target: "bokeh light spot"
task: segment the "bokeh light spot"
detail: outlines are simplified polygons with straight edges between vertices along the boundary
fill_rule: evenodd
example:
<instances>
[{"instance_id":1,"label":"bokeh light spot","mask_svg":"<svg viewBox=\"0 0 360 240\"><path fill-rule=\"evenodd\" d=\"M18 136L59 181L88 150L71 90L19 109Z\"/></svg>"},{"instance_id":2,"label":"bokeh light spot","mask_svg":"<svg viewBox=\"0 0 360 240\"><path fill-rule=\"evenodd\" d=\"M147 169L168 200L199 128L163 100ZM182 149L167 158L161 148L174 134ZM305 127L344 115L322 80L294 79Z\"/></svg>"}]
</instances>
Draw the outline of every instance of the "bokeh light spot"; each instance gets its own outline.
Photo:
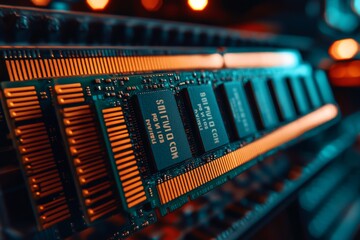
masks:
<instances>
[{"instance_id":1,"label":"bokeh light spot","mask_svg":"<svg viewBox=\"0 0 360 240\"><path fill-rule=\"evenodd\" d=\"M201 11L205 9L208 4L208 0L188 0L188 4L191 9L195 11Z\"/></svg>"},{"instance_id":2,"label":"bokeh light spot","mask_svg":"<svg viewBox=\"0 0 360 240\"><path fill-rule=\"evenodd\" d=\"M163 1L161 0L141 0L141 3L144 8L149 11L155 11L159 10L163 3Z\"/></svg>"},{"instance_id":3,"label":"bokeh light spot","mask_svg":"<svg viewBox=\"0 0 360 240\"><path fill-rule=\"evenodd\" d=\"M38 6L43 7L48 6L51 1L52 0L31 0L32 3L36 6Z\"/></svg>"},{"instance_id":4,"label":"bokeh light spot","mask_svg":"<svg viewBox=\"0 0 360 240\"><path fill-rule=\"evenodd\" d=\"M86 1L90 8L94 10L102 10L106 7L109 2L109 0L88 0Z\"/></svg>"},{"instance_id":5,"label":"bokeh light spot","mask_svg":"<svg viewBox=\"0 0 360 240\"><path fill-rule=\"evenodd\" d=\"M344 39L335 41L330 47L329 49L329 53L334 59L339 60L344 60L353 58L358 52L359 50L359 45L357 41L353 39L349 38L348 39Z\"/></svg>"}]
</instances>

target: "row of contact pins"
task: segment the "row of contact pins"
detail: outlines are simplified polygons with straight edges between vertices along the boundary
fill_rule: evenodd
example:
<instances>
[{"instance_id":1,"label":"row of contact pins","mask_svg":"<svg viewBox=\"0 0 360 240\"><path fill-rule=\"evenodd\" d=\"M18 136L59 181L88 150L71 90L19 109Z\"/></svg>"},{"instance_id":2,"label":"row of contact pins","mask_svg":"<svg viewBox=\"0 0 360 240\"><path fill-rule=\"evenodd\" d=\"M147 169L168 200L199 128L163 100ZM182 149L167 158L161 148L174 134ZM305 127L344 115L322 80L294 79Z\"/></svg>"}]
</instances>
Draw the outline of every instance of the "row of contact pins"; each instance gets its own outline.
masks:
<instances>
[{"instance_id":1,"label":"row of contact pins","mask_svg":"<svg viewBox=\"0 0 360 240\"><path fill-rule=\"evenodd\" d=\"M216 159L166 181L158 184L157 188L161 203L164 204L169 202L191 191L216 178L265 153L290 141L299 137L306 132L335 118L338 113L337 107L331 104L328 104L311 113L292 122L247 145L223 156Z\"/></svg>"},{"instance_id":2,"label":"row of contact pins","mask_svg":"<svg viewBox=\"0 0 360 240\"><path fill-rule=\"evenodd\" d=\"M15 129L15 133L19 141L19 146L18 144L19 151L22 157L22 163L29 179L30 188L34 194L34 198L37 199L57 193L62 193L63 189L51 147L44 123L40 122L41 123L36 123L19 126Z\"/></svg>"},{"instance_id":3,"label":"row of contact pins","mask_svg":"<svg viewBox=\"0 0 360 240\"><path fill-rule=\"evenodd\" d=\"M50 227L57 223L58 223L71 217L70 216L70 215L65 196L62 196L50 202L45 203L38 206L38 210L41 214L40 217L40 221L42 225L45 229Z\"/></svg>"},{"instance_id":4,"label":"row of contact pins","mask_svg":"<svg viewBox=\"0 0 360 240\"><path fill-rule=\"evenodd\" d=\"M74 83L70 84L67 84L55 85L55 91L57 95L57 100L58 104L62 105L76 103L80 103L85 101L83 90L83 89L80 83Z\"/></svg>"},{"instance_id":5,"label":"row of contact pins","mask_svg":"<svg viewBox=\"0 0 360 240\"><path fill-rule=\"evenodd\" d=\"M36 90L35 91L35 86L26 86L28 87L6 88L4 90L4 95L6 99L6 103L9 110L10 117L16 121L20 121L34 119L42 117L42 114L39 101Z\"/></svg>"},{"instance_id":6,"label":"row of contact pins","mask_svg":"<svg viewBox=\"0 0 360 240\"><path fill-rule=\"evenodd\" d=\"M76 172L76 176L81 187L83 203L86 208L87 214L91 222L96 220L117 209L117 205L112 190L112 186L108 179L108 172L104 157L103 150L96 129L95 120L89 105L78 106L63 108L62 115L69 148L74 168Z\"/></svg>"},{"instance_id":7,"label":"row of contact pins","mask_svg":"<svg viewBox=\"0 0 360 240\"><path fill-rule=\"evenodd\" d=\"M223 64L223 60L221 54L203 54L201 55L177 55L169 56L165 55L161 56L118 56L110 57L106 56L92 57L69 57L46 59L9 59L5 60L6 67L9 75L10 81L22 81L40 78L46 78L72 76L86 75L119 73L142 72L165 70L206 69L222 68Z\"/></svg>"},{"instance_id":8,"label":"row of contact pins","mask_svg":"<svg viewBox=\"0 0 360 240\"><path fill-rule=\"evenodd\" d=\"M14 133L19 141L18 147L21 157L21 162L24 168L28 181L30 191L31 190L33 198L38 205L37 210L39 217L39 221L43 229L49 228L55 224L67 219L70 218L69 208L63 195L63 187L52 150L46 129L46 128L43 122L35 123L17 126Z\"/></svg>"},{"instance_id":9,"label":"row of contact pins","mask_svg":"<svg viewBox=\"0 0 360 240\"><path fill-rule=\"evenodd\" d=\"M128 130L125 121L122 109L121 107L115 107L113 108L108 108L102 110L104 122L107 130L108 136L120 179L125 198L126 198L127 206L129 208L133 207L147 200L144 187L140 175L138 168L136 159L133 151L131 142Z\"/></svg>"}]
</instances>

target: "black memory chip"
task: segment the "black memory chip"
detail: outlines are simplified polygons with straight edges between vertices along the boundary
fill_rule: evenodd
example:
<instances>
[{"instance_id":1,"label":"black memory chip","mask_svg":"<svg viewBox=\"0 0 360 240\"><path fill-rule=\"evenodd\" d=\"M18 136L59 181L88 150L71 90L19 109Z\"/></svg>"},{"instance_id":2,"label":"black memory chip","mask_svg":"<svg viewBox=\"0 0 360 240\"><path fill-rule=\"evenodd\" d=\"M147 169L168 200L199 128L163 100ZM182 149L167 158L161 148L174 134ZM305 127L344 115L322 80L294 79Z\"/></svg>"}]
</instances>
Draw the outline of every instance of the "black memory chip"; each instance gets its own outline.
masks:
<instances>
[{"instance_id":1,"label":"black memory chip","mask_svg":"<svg viewBox=\"0 0 360 240\"><path fill-rule=\"evenodd\" d=\"M260 78L254 78L247 82L245 87L249 101L253 111L255 121L257 125L257 128L262 130L265 129L269 129L273 128L277 126L279 121L274 104L271 97L269 89L265 80Z\"/></svg>"},{"instance_id":2,"label":"black memory chip","mask_svg":"<svg viewBox=\"0 0 360 240\"><path fill-rule=\"evenodd\" d=\"M190 104L191 110L192 115L195 122L197 132L199 136L202 146L203 151L209 151L228 143L229 141L216 99L213 89L210 85L204 85L202 86L198 86L190 87L186 89L187 96Z\"/></svg>"},{"instance_id":3,"label":"black memory chip","mask_svg":"<svg viewBox=\"0 0 360 240\"><path fill-rule=\"evenodd\" d=\"M149 92L137 95L136 97L138 106L139 107L144 127L146 131L148 145L155 163L157 170L162 170L192 157L191 151L189 145L184 128L177 105L175 98L171 91L158 91L156 92Z\"/></svg>"},{"instance_id":4,"label":"black memory chip","mask_svg":"<svg viewBox=\"0 0 360 240\"><path fill-rule=\"evenodd\" d=\"M257 132L255 124L246 95L245 91L241 82L227 82L222 85L221 88L224 94L225 98L225 102L230 112L228 115L231 120L232 126L236 134L237 138L241 138L246 137L253 134Z\"/></svg>"}]
</instances>

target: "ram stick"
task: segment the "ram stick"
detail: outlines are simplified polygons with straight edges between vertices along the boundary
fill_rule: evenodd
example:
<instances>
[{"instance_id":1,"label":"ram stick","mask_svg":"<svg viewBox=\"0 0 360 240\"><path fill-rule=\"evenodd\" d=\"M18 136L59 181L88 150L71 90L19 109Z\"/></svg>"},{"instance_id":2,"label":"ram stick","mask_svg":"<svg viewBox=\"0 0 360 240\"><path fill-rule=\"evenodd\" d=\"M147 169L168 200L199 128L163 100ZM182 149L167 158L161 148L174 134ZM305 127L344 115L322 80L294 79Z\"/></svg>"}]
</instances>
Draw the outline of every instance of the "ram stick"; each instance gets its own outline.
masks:
<instances>
[{"instance_id":1,"label":"ram stick","mask_svg":"<svg viewBox=\"0 0 360 240\"><path fill-rule=\"evenodd\" d=\"M328 89L320 86L327 82L312 81L311 86L304 81L312 77L312 69L307 64L283 68L229 69L178 71L160 71L144 73L101 74L70 77L50 77L38 80L5 82L1 83L2 93L2 103L22 172L25 179L39 229L63 229L61 237L71 236L76 232L87 234L87 230L102 226L109 230L108 237L124 238L156 221L158 214L164 215L180 207L191 199L195 199L241 173L265 157L334 123L339 116L337 105L329 96ZM258 103L264 100L246 86L256 83L267 96L267 103L272 105L273 118L263 117L261 127L256 124L255 117L268 114L262 108L268 105ZM308 112L295 111L298 98L293 98L291 86L288 82L289 76L303 86L303 101L307 102ZM283 111L287 109L294 109L290 117L284 117ZM288 107L279 103L280 96L289 103ZM274 75L283 80L275 83ZM281 91L287 91L287 95L281 95Z\"/></svg>"}]
</instances>

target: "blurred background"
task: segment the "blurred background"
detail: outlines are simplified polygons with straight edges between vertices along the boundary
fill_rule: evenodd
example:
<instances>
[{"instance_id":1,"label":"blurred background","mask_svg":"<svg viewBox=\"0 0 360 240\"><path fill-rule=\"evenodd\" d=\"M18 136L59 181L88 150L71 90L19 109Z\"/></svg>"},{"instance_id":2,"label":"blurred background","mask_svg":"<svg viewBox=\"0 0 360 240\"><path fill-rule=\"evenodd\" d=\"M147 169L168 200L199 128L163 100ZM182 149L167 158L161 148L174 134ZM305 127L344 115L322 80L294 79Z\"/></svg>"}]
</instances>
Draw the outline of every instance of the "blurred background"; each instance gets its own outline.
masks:
<instances>
[{"instance_id":1,"label":"blurred background","mask_svg":"<svg viewBox=\"0 0 360 240\"><path fill-rule=\"evenodd\" d=\"M249 35L249 39L256 34L256 39L269 40L269 46L275 45L283 47L292 47L299 48L308 62L327 71L333 85L341 94L340 101L345 103L349 101L360 100L355 90L360 84L360 61L357 61L359 51L360 21L360 0L254 0L250 1L246 0L141 0L128 1L108 0L13 0L9 1L1 0L1 4L67 11L78 11L94 13L167 20L201 24L227 28L239 32L244 36ZM350 104L345 104L344 113L353 112L358 108ZM210 46L221 46L230 45L217 40ZM232 46L242 47L247 45L243 40L240 44L235 42ZM180 43L173 40L173 45L189 45L188 42ZM200 40L196 45L207 45ZM152 45L164 45L164 43L152 43ZM178 34L170 31L170 35ZM210 38L206 36L206 43ZM156 34L156 28L152 34ZM142 31L141 26L138 31Z\"/></svg>"},{"instance_id":2,"label":"blurred background","mask_svg":"<svg viewBox=\"0 0 360 240\"><path fill-rule=\"evenodd\" d=\"M17 0L7 1L1 0L0 4L6 4L31 7L37 7L60 10L70 10L111 14L118 15L144 17L169 20L208 24L236 29L246 29L256 31L297 35L313 37L324 35L331 37L342 37L352 35L356 37L359 27L360 1L356 0L294 0L290 1L284 0L255 0L251 1L243 0L224 0L220 1L212 0L141 0L127 1L105 0Z\"/></svg>"},{"instance_id":3,"label":"blurred background","mask_svg":"<svg viewBox=\"0 0 360 240\"><path fill-rule=\"evenodd\" d=\"M115 15L114 17L89 19L83 18L56 18L42 19L39 24L47 23L46 27L34 25L36 20L14 15L4 16L5 32L10 32L11 39L6 39L5 43L35 44L53 43L88 45L129 45L196 46L223 47L291 48L299 50L303 58L315 68L324 69L330 81L336 100L340 106L344 120L333 128L260 163L234 180L188 204L136 235L134 239L174 239L181 236L187 239L207 239L215 237L221 239L236 239L240 237L255 239L360 239L360 116L358 112L360 108L360 0L132 0L14 0L8 1L0 0L0 4L45 9ZM174 28L172 22L187 22ZM222 27L231 30L222 35ZM27 33L29 29L35 35L30 37ZM138 17L152 20L139 21ZM214 27L209 29L203 25ZM115 30L116 38L112 37ZM68 38L61 38L62 34Z\"/></svg>"}]
</instances>

